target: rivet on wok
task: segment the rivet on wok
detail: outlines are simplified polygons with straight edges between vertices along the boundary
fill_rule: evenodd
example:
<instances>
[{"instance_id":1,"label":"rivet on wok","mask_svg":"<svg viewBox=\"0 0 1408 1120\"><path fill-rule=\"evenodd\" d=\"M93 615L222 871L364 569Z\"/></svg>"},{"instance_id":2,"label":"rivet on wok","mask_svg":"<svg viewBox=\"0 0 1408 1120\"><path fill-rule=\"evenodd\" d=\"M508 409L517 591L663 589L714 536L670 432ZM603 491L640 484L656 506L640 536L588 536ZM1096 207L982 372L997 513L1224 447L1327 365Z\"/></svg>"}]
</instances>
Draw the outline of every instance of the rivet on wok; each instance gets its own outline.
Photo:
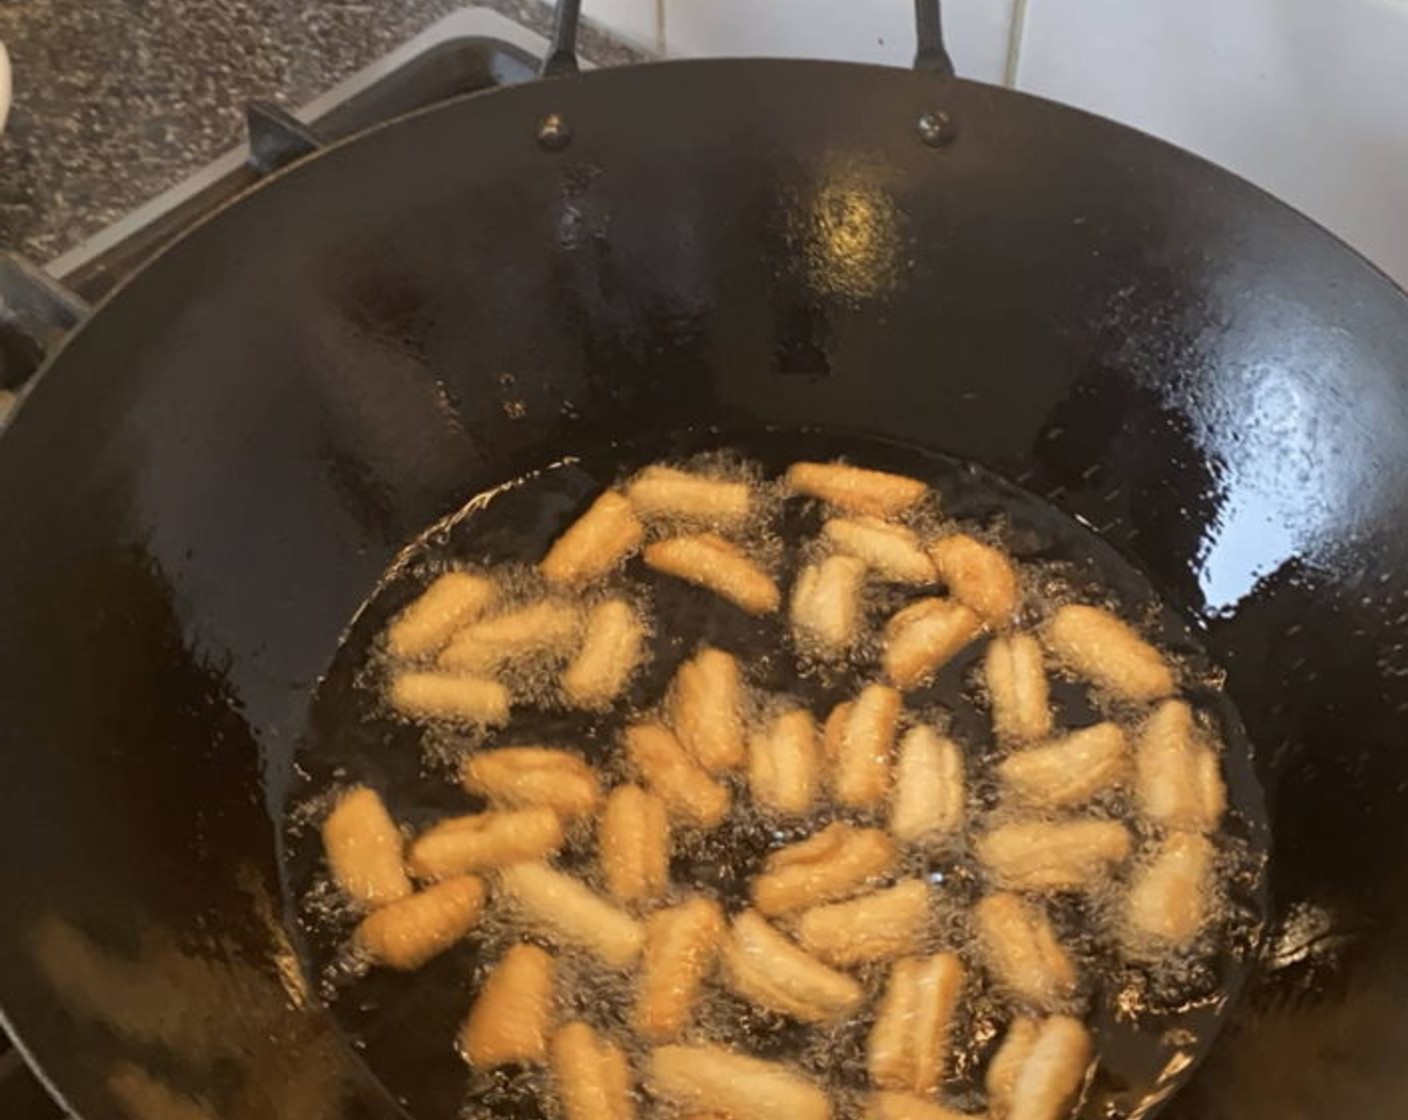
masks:
<instances>
[{"instance_id":1,"label":"rivet on wok","mask_svg":"<svg viewBox=\"0 0 1408 1120\"><path fill-rule=\"evenodd\" d=\"M571 141L571 131L563 117L557 113L549 113L539 122L537 133L537 141L544 150L551 152L562 151Z\"/></svg>"},{"instance_id":2,"label":"rivet on wok","mask_svg":"<svg viewBox=\"0 0 1408 1120\"><path fill-rule=\"evenodd\" d=\"M916 130L921 141L930 147L939 147L950 143L955 137L955 131L952 120L948 113L941 110L927 110L920 115L916 123Z\"/></svg>"}]
</instances>

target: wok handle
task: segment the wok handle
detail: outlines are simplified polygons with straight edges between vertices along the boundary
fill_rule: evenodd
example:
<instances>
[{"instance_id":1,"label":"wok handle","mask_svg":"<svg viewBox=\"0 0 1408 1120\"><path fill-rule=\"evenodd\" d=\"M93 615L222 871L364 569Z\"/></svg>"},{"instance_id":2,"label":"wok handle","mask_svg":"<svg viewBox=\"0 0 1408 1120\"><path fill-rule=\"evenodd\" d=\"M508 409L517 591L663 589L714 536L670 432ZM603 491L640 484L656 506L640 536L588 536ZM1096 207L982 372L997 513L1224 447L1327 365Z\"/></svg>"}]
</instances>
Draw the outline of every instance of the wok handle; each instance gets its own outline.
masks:
<instances>
[{"instance_id":1,"label":"wok handle","mask_svg":"<svg viewBox=\"0 0 1408 1120\"><path fill-rule=\"evenodd\" d=\"M915 0L916 32L916 51L914 65L916 71L933 73L949 79L955 75L954 67L944 43L941 13L941 0Z\"/></svg>"},{"instance_id":2,"label":"wok handle","mask_svg":"<svg viewBox=\"0 0 1408 1120\"><path fill-rule=\"evenodd\" d=\"M576 43L580 13L580 0L558 0L550 46L542 66L541 76L545 78L576 74L579 68L576 53Z\"/></svg>"}]
</instances>

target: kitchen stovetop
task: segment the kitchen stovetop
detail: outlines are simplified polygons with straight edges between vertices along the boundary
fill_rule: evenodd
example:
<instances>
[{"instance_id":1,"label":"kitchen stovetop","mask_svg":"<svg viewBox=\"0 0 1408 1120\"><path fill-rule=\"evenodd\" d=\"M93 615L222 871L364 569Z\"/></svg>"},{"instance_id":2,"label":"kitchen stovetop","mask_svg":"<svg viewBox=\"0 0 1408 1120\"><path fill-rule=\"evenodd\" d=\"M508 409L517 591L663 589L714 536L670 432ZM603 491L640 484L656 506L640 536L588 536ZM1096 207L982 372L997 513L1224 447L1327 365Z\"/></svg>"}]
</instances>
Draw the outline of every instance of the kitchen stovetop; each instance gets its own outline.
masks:
<instances>
[{"instance_id":1,"label":"kitchen stovetop","mask_svg":"<svg viewBox=\"0 0 1408 1120\"><path fill-rule=\"evenodd\" d=\"M373 5L336 0L233 0L87 0L83 3L35 0L22 4L0 4L0 40L6 43L14 65L15 101L6 133L0 137L0 248L17 251L37 264L47 264L241 142L246 101L265 98L295 110L458 11L492 11L541 36L551 27L551 7L539 0L484 0L470 7L452 0L409 0ZM585 24L578 42L582 57L601 66L637 60L640 54Z\"/></svg>"}]
</instances>

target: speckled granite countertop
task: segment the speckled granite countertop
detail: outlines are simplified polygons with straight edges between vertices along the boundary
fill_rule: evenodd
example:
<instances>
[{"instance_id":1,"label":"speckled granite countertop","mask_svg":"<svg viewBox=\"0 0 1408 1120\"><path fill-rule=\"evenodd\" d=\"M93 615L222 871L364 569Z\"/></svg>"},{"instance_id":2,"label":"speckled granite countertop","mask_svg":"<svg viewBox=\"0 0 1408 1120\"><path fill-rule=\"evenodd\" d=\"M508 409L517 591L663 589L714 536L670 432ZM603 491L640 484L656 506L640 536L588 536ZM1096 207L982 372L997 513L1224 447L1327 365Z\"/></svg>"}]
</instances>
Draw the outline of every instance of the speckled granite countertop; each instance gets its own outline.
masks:
<instances>
[{"instance_id":1,"label":"speckled granite countertop","mask_svg":"<svg viewBox=\"0 0 1408 1120\"><path fill-rule=\"evenodd\" d=\"M0 4L0 36L13 56L16 101L7 131L0 139L0 247L15 249L41 264L75 245L241 142L245 101L266 97L296 108L457 9L470 6L455 0L396 0L387 4L360 0L6 0ZM537 0L483 0L475 6L493 9L542 34L550 28L551 8ZM636 59L636 52L586 26L581 37L582 56L604 66Z\"/></svg>"}]
</instances>

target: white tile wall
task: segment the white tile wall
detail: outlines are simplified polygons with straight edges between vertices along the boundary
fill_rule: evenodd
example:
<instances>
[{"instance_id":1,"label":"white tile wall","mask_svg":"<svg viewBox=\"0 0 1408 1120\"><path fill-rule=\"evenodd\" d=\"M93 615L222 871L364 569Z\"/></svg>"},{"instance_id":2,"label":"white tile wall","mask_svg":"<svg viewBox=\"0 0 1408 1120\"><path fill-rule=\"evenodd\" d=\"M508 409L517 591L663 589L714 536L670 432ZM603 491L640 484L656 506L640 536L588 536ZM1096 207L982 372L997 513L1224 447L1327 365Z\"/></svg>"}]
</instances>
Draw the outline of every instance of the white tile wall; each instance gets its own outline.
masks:
<instances>
[{"instance_id":1,"label":"white tile wall","mask_svg":"<svg viewBox=\"0 0 1408 1120\"><path fill-rule=\"evenodd\" d=\"M913 0L665 0L664 38L669 53L684 56L732 56L749 55L813 57L910 65L914 54ZM946 0L944 7L946 40L959 74L968 77L1000 82L1005 66L1014 0Z\"/></svg>"},{"instance_id":2,"label":"white tile wall","mask_svg":"<svg viewBox=\"0 0 1408 1120\"><path fill-rule=\"evenodd\" d=\"M581 14L587 19L633 45L650 52L663 52L660 17L663 11L663 0L582 0Z\"/></svg>"},{"instance_id":3,"label":"white tile wall","mask_svg":"<svg viewBox=\"0 0 1408 1120\"><path fill-rule=\"evenodd\" d=\"M1183 145L1249 178L1331 228L1408 286L1408 0L1028 0L1017 71L1018 87L1108 115Z\"/></svg>"},{"instance_id":4,"label":"white tile wall","mask_svg":"<svg viewBox=\"0 0 1408 1120\"><path fill-rule=\"evenodd\" d=\"M945 30L960 75L1002 82L1012 53L1018 87L1113 117L1182 145L1242 174L1329 227L1408 286L1408 0L944 0ZM810 56L909 65L913 51L913 0L585 0L585 13L639 44L683 56Z\"/></svg>"}]
</instances>

